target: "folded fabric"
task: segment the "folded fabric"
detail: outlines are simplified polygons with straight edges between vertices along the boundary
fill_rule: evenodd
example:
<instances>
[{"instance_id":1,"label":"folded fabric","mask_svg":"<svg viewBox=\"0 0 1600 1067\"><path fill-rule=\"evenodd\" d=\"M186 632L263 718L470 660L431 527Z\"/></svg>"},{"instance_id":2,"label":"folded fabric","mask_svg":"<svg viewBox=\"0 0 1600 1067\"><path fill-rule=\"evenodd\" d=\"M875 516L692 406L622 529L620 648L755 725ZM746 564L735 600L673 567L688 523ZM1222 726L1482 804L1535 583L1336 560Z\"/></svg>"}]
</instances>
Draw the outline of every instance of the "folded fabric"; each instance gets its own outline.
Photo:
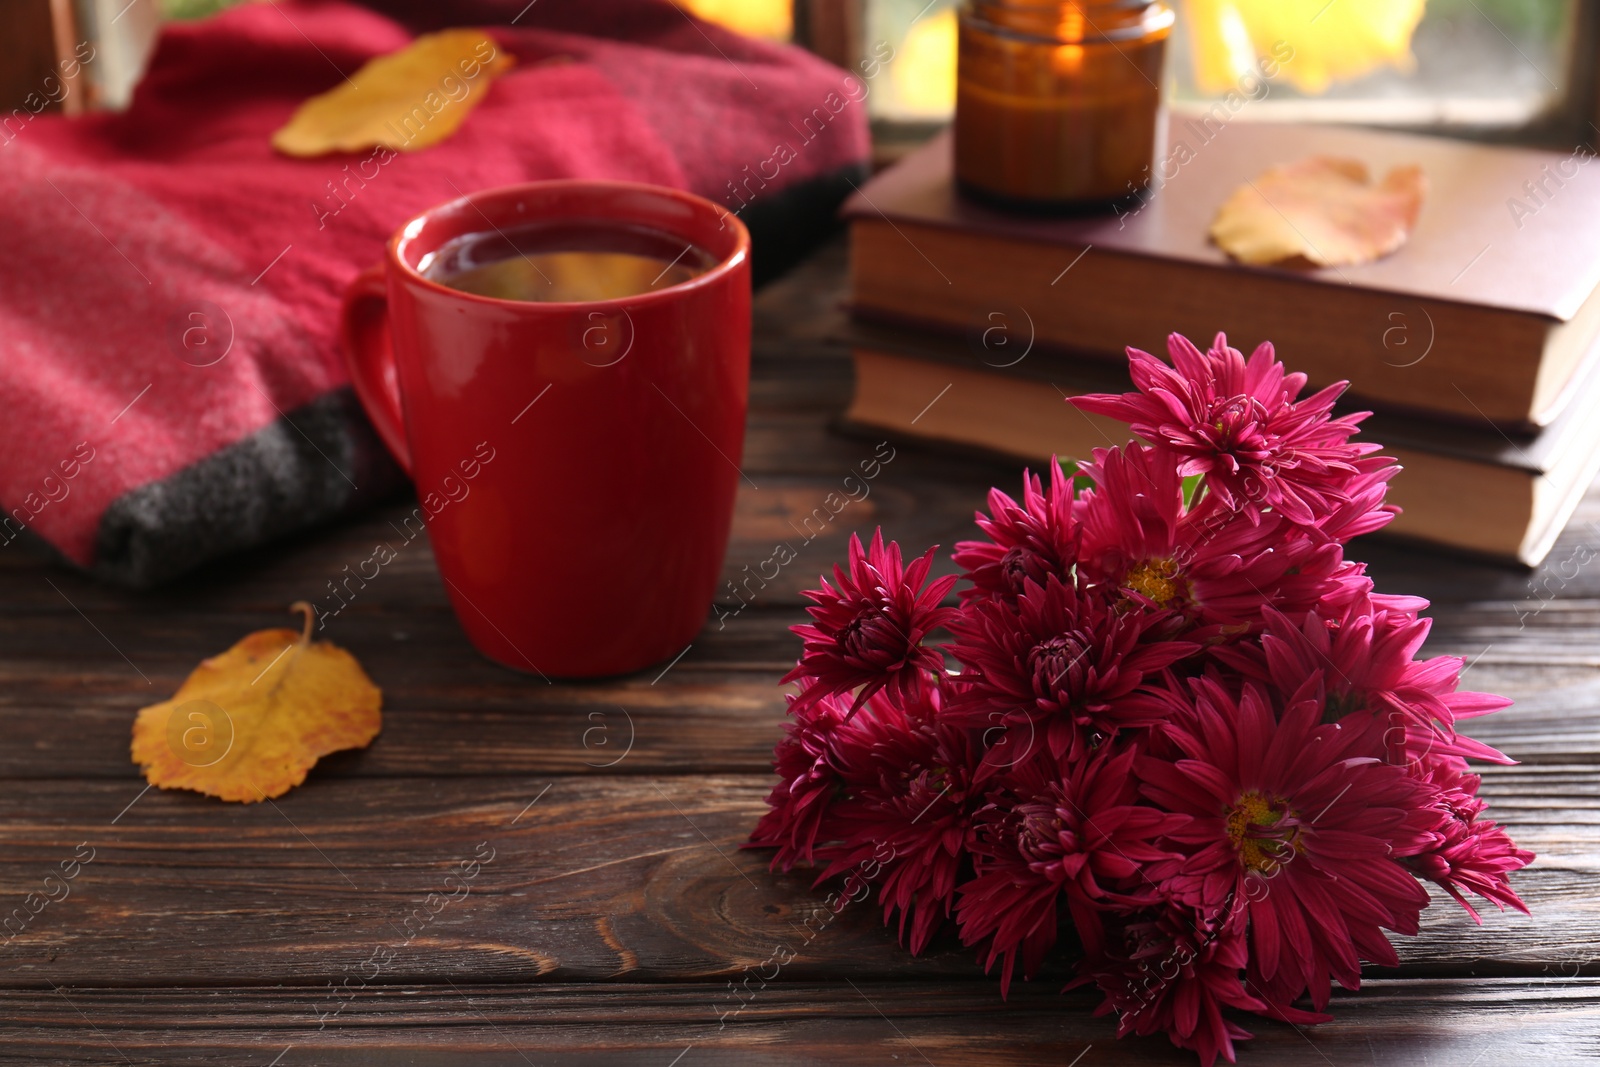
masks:
<instances>
[{"instance_id":1,"label":"folded fabric","mask_svg":"<svg viewBox=\"0 0 1600 1067\"><path fill-rule=\"evenodd\" d=\"M71 119L47 116L0 126L0 332L0 549L36 537L76 565L123 584L153 584L216 557L326 520L393 491L402 479L351 397L335 341L339 298L352 276L380 258L385 237L409 215L473 189L551 177L619 178L686 188L781 227L770 240L753 224L755 264L771 271L784 232L815 232L863 166L868 150L863 85L799 49L745 40L655 0L543 0L537 5L486 0L452 7L449 22L483 25L518 64L497 80L451 140L413 153L378 150L298 160L273 153L268 140L300 103L445 19L423 4L389 4L398 19L348 2L245 4L204 22L168 26L128 112ZM790 146L782 166L771 163L778 144Z\"/></svg>"}]
</instances>

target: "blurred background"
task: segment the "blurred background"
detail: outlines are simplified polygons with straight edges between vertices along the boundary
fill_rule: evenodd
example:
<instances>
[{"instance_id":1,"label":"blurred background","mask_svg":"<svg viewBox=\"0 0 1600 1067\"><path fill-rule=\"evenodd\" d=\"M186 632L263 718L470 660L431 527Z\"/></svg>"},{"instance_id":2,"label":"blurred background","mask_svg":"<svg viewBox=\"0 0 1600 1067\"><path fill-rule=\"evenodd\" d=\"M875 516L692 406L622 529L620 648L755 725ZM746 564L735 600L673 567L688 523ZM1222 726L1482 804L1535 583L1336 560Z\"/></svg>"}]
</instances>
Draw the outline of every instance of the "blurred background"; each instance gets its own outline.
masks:
<instances>
[{"instance_id":1,"label":"blurred background","mask_svg":"<svg viewBox=\"0 0 1600 1067\"><path fill-rule=\"evenodd\" d=\"M1175 0L1179 16L1168 66L1167 98L1176 109L1203 110L1238 86L1259 57L1268 55L1281 27L1295 26L1296 58L1265 98L1243 112L1245 119L1357 123L1566 148L1595 141L1600 113L1600 6L1573 0ZM891 53L895 59L872 85L869 103L879 161L892 159L950 118L955 94L956 0L675 0L682 8L747 35L798 43L850 70ZM85 66L83 90L54 105L65 109L124 106L161 19L197 19L244 0L8 0L0 6L0 39L17 52L0 65L0 99L8 110L79 41L93 41L96 58Z\"/></svg>"}]
</instances>

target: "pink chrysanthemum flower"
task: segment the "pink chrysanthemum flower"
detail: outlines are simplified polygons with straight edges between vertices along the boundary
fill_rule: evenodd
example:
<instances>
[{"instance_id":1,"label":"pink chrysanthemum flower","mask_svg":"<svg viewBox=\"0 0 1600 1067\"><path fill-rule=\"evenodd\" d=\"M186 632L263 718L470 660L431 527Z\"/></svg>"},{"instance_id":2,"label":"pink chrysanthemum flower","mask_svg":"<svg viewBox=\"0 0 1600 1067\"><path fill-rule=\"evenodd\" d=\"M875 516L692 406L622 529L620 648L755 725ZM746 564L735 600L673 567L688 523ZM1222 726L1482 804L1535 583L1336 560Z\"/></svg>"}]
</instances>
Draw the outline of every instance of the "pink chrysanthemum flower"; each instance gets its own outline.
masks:
<instances>
[{"instance_id":1,"label":"pink chrysanthemum flower","mask_svg":"<svg viewBox=\"0 0 1600 1067\"><path fill-rule=\"evenodd\" d=\"M1121 755L1059 760L1039 751L1009 770L990 790L989 801L976 813L970 842L976 876L962 886L957 915L965 945L985 945L985 970L1000 961L1001 993L1006 994L1015 969L1031 978L1057 939L1057 901L1065 903L1088 953L1102 952L1102 910L1142 907L1156 902L1156 886L1145 873L1146 866L1180 857L1157 846L1154 841L1187 823L1186 817L1159 811L1138 801L1138 783L1131 773L1137 750L1130 746Z\"/></svg>"},{"instance_id":2,"label":"pink chrysanthemum flower","mask_svg":"<svg viewBox=\"0 0 1600 1067\"><path fill-rule=\"evenodd\" d=\"M1218 648L1219 659L1268 684L1286 703L1308 698L1322 704L1324 721L1335 721L1352 712L1365 711L1383 719L1390 728L1387 737L1393 761L1404 762L1428 752L1467 756L1505 763L1513 761L1491 747L1454 733L1457 720L1489 714L1512 703L1493 694L1457 690L1464 659L1458 656L1441 656L1419 661L1414 658L1429 633L1432 620L1416 615L1410 599L1400 602L1381 596L1363 596L1336 614L1309 613L1299 626L1272 607L1262 609L1267 624L1259 645Z\"/></svg>"},{"instance_id":3,"label":"pink chrysanthemum flower","mask_svg":"<svg viewBox=\"0 0 1600 1067\"><path fill-rule=\"evenodd\" d=\"M966 860L964 845L969 829L978 757L972 732L956 726L939 714L940 693L932 684L921 684L904 705L882 692L837 729L831 750L845 788L831 815L829 825L838 840L816 850L818 856L830 862L817 881L844 876L848 893L851 885L877 885L886 923L899 912L899 936L913 954L919 954L953 907L957 881Z\"/></svg>"},{"instance_id":4,"label":"pink chrysanthemum flower","mask_svg":"<svg viewBox=\"0 0 1600 1067\"><path fill-rule=\"evenodd\" d=\"M1053 755L1081 758L1125 729L1152 725L1164 714L1164 705L1137 693L1147 678L1200 649L1192 642L1150 637L1152 627L1163 621L1160 613L1118 611L1098 597L1051 577L1044 589L1029 582L1014 604L996 601L970 603L952 628L957 637L949 650L963 665L960 692L950 705L950 716L982 731L1002 727L1009 743L989 750L999 759L1011 763L1035 736Z\"/></svg>"},{"instance_id":5,"label":"pink chrysanthemum flower","mask_svg":"<svg viewBox=\"0 0 1600 1067\"><path fill-rule=\"evenodd\" d=\"M1463 895L1464 889L1494 903L1500 910L1510 907L1527 914L1529 910L1509 885L1508 874L1527 866L1536 855L1515 845L1503 828L1490 820L1480 818L1488 804L1476 795L1481 781L1455 756L1427 760L1412 770L1436 789L1432 805L1441 816L1433 831L1433 841L1427 849L1405 861L1420 876L1434 882L1456 899L1474 920L1481 924L1481 917Z\"/></svg>"},{"instance_id":6,"label":"pink chrysanthemum flower","mask_svg":"<svg viewBox=\"0 0 1600 1067\"><path fill-rule=\"evenodd\" d=\"M1237 699L1209 677L1191 682L1192 714L1165 731L1182 756L1174 762L1147 756L1138 766L1145 794L1160 807L1191 815L1191 824L1171 837L1188 855L1166 882L1171 894L1208 915L1242 896L1250 933L1250 989L1272 1005L1286 1005L1307 991L1318 1011L1330 1000L1330 977L1351 990L1359 986L1361 958L1393 967L1398 961L1383 929L1415 935L1418 916L1429 897L1400 859L1425 851L1436 816L1427 809L1430 791L1402 768L1383 762L1385 722L1364 712L1324 725L1321 705L1305 700L1285 708L1280 722L1266 690L1248 681Z\"/></svg>"},{"instance_id":7,"label":"pink chrysanthemum flower","mask_svg":"<svg viewBox=\"0 0 1600 1067\"><path fill-rule=\"evenodd\" d=\"M939 650L922 644L927 635L955 618L956 610L937 606L958 580L954 574L927 582L937 545L908 566L903 566L900 547L892 541L886 548L879 529L867 550L853 533L849 545L849 573L834 566L835 589L823 577L821 589L804 592L817 605L808 609L814 622L791 629L805 641L798 665L781 680L812 679L798 699L804 704L827 695L858 691L853 710L884 686L902 700L915 692L923 672L941 673L945 664Z\"/></svg>"},{"instance_id":8,"label":"pink chrysanthemum flower","mask_svg":"<svg viewBox=\"0 0 1600 1067\"><path fill-rule=\"evenodd\" d=\"M1172 463L1150 447L1131 443L1124 447L1093 450L1092 460L1080 466L1095 484L1081 493L1074 506L1074 518L1081 528L1080 557L1095 578L1113 580L1161 606L1189 598L1194 576L1180 573L1180 561L1193 564L1196 546L1186 542L1183 482ZM1206 530L1208 543L1220 535L1230 542L1242 532L1253 546L1262 544L1258 529L1239 522L1233 530Z\"/></svg>"},{"instance_id":9,"label":"pink chrysanthemum flower","mask_svg":"<svg viewBox=\"0 0 1600 1067\"><path fill-rule=\"evenodd\" d=\"M1126 448L1094 450L1094 460L1082 466L1097 484L1079 495L1074 511L1082 531L1078 565L1089 582L1111 585L1155 608L1170 610L1191 624L1211 627L1212 634L1245 632L1258 624L1262 602L1276 603L1291 613L1303 613L1333 591L1342 556L1338 545L1310 536L1275 514L1250 522L1222 508L1218 498L1208 495L1192 513L1184 509L1181 480L1169 458L1149 446L1130 445Z\"/></svg>"},{"instance_id":10,"label":"pink chrysanthemum flower","mask_svg":"<svg viewBox=\"0 0 1600 1067\"><path fill-rule=\"evenodd\" d=\"M1332 405L1347 383L1331 386L1305 399L1297 400L1307 381L1303 373L1286 374L1268 342L1257 347L1248 360L1219 333L1209 351L1202 353L1188 340L1174 333L1167 339L1172 366L1147 353L1129 348L1130 372L1137 390L1126 394L1074 397L1069 401L1083 410L1127 421L1135 434L1175 457L1179 475L1207 475L1207 487L1227 509L1253 515L1269 507L1299 525L1315 526L1322 515L1352 499L1345 487L1352 477L1388 465L1391 461L1367 458L1378 446L1349 442L1364 414L1332 418Z\"/></svg>"},{"instance_id":11,"label":"pink chrysanthemum flower","mask_svg":"<svg viewBox=\"0 0 1600 1067\"><path fill-rule=\"evenodd\" d=\"M1401 509L1386 502L1388 483L1400 470L1399 466L1384 459L1383 464L1352 477L1340 488L1346 499L1330 501L1330 508L1318 518L1316 529L1321 535L1340 544L1345 544L1355 537L1381 529L1392 521ZM1370 458L1361 460L1362 465L1372 465L1379 461Z\"/></svg>"},{"instance_id":12,"label":"pink chrysanthemum flower","mask_svg":"<svg viewBox=\"0 0 1600 1067\"><path fill-rule=\"evenodd\" d=\"M832 802L843 792L844 783L832 761L832 741L849 715L848 698L831 694L808 702L789 697L791 718L774 752L774 768L779 780L766 799L768 809L752 832L749 846L776 848L771 868L787 870L798 863L812 863L817 845L833 836L825 828Z\"/></svg>"},{"instance_id":13,"label":"pink chrysanthemum flower","mask_svg":"<svg viewBox=\"0 0 1600 1067\"><path fill-rule=\"evenodd\" d=\"M801 683L774 758L778 778L751 844L775 849L774 866L813 863L852 901L873 893L914 954L951 918L1007 992L1015 974L1034 975L1058 942L1081 953L1077 983L1099 984L1123 1034L1163 1032L1209 1067L1248 1035L1224 1008L1309 1024L1327 1017L1292 1006L1302 996L1325 1008L1335 982L1356 989L1362 963L1397 964L1387 932L1415 934L1431 880L1479 918L1466 896L1525 911L1509 877L1534 859L1490 819L1464 757L1506 758L1456 730L1459 721L1505 707L1503 698L1460 690L1459 657L1416 658L1429 632L1423 599L1377 594L1363 563L1344 559L1344 542L1384 525L1396 512L1384 499L1394 463L1351 439L1361 416L1333 417L1334 388L1299 400L1305 377L1286 373L1265 345L1247 359L1219 338L1207 354L1174 336L1171 367L1132 351L1133 394L1083 398L1079 406L1129 420L1143 437L1078 464L1094 485L1078 493L1057 463L1046 482L1026 471L1020 501L994 489L978 524L986 539L959 543L953 557L971 582L954 609L939 606L957 579L930 580L933 552L903 566L899 546L852 537L848 564L814 592L800 662L783 680ZM946 627L958 673L926 639Z\"/></svg>"},{"instance_id":14,"label":"pink chrysanthemum flower","mask_svg":"<svg viewBox=\"0 0 1600 1067\"><path fill-rule=\"evenodd\" d=\"M1205 913L1170 904L1123 923L1106 955L1086 957L1078 984L1093 980L1107 997L1094 1014L1117 1014L1119 1036L1165 1033L1175 1046L1195 1051L1203 1067L1211 1067L1219 1056L1235 1063L1234 1041L1248 1040L1252 1034L1222 1015L1223 1008L1248 1011L1301 1024L1327 1021L1329 1016L1271 1006L1248 990L1241 977L1249 959L1245 928L1226 907Z\"/></svg>"},{"instance_id":15,"label":"pink chrysanthemum flower","mask_svg":"<svg viewBox=\"0 0 1600 1067\"><path fill-rule=\"evenodd\" d=\"M1043 587L1050 576L1066 579L1076 559L1078 532L1072 512L1073 486L1053 457L1051 465L1051 483L1047 492L1038 476L1024 470L1022 499L1020 503L998 489L989 490L989 516L979 512L974 519L989 540L958 542L952 557L973 584L961 593L962 598L991 597L1016 598L1027 580Z\"/></svg>"}]
</instances>

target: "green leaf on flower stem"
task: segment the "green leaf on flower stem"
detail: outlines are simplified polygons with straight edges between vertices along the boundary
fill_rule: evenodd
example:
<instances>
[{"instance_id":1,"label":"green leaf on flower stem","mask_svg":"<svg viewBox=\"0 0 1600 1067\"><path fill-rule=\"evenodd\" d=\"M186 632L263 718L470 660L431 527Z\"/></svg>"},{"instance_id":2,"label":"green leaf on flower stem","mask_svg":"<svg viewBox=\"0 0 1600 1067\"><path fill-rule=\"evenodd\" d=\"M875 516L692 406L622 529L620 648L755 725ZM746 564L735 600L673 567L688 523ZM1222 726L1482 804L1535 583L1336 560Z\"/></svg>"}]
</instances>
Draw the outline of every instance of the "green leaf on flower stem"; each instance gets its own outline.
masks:
<instances>
[{"instance_id":1,"label":"green leaf on flower stem","mask_svg":"<svg viewBox=\"0 0 1600 1067\"><path fill-rule=\"evenodd\" d=\"M1059 465L1070 483L1072 494L1074 498L1084 490L1093 487L1093 479L1079 470L1076 460L1069 457L1058 459Z\"/></svg>"},{"instance_id":2,"label":"green leaf on flower stem","mask_svg":"<svg viewBox=\"0 0 1600 1067\"><path fill-rule=\"evenodd\" d=\"M1204 475L1192 475L1183 477L1182 486L1183 503L1186 509L1190 507L1200 488Z\"/></svg>"}]
</instances>

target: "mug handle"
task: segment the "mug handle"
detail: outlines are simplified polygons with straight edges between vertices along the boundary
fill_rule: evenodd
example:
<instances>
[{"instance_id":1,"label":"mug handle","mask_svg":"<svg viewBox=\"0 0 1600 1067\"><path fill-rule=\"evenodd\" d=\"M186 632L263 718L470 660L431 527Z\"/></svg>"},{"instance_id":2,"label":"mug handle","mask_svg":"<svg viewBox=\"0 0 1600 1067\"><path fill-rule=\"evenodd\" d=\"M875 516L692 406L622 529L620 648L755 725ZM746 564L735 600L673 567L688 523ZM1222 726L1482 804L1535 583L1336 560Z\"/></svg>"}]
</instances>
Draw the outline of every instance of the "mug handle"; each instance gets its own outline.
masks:
<instances>
[{"instance_id":1,"label":"mug handle","mask_svg":"<svg viewBox=\"0 0 1600 1067\"><path fill-rule=\"evenodd\" d=\"M356 393L380 437L403 469L410 475L412 466L407 441L397 373L387 315L386 267L381 263L366 269L351 282L344 295L341 312L340 339L344 360Z\"/></svg>"}]
</instances>

